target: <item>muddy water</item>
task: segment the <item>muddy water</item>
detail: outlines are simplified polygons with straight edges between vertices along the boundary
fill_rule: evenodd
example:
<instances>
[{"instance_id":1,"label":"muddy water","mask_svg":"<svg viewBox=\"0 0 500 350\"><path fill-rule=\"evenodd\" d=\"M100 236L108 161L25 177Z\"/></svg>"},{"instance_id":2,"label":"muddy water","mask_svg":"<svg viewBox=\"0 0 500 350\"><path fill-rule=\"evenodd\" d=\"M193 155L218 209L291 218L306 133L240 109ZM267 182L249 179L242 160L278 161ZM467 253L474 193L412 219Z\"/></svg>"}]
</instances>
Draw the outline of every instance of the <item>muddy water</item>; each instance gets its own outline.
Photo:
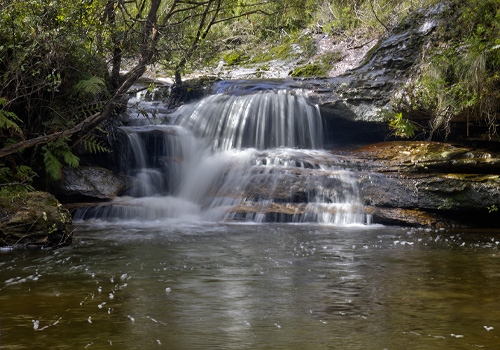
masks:
<instances>
[{"instance_id":1,"label":"muddy water","mask_svg":"<svg viewBox=\"0 0 500 350\"><path fill-rule=\"evenodd\" d=\"M129 222L125 224L86 223L79 226L73 247L58 250L36 251L0 251L0 305L1 349L350 349L496 349L500 347L500 236L498 232L430 231L368 226L340 227L308 225L239 225Z\"/></svg>"}]
</instances>

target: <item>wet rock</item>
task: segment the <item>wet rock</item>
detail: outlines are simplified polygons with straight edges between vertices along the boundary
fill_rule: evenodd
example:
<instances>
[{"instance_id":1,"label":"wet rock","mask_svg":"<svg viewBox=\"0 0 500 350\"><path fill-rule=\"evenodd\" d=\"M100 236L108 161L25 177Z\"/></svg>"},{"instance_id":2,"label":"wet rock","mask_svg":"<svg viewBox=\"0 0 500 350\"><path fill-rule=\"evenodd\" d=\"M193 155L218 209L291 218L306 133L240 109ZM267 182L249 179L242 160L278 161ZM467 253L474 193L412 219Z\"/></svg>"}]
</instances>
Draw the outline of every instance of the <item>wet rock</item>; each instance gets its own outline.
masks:
<instances>
[{"instance_id":1,"label":"wet rock","mask_svg":"<svg viewBox=\"0 0 500 350\"><path fill-rule=\"evenodd\" d=\"M117 175L108 169L97 167L84 166L76 168L65 168L63 171L63 178L54 191L55 194L64 202L89 201L97 201L110 200L123 193L130 187L130 182L126 177Z\"/></svg>"},{"instance_id":2,"label":"wet rock","mask_svg":"<svg viewBox=\"0 0 500 350\"><path fill-rule=\"evenodd\" d=\"M216 77L203 76L198 78L187 80L178 85L178 84L172 85L168 99L168 108L174 108L194 100L200 99L206 95L209 91L211 87L220 78Z\"/></svg>"},{"instance_id":3,"label":"wet rock","mask_svg":"<svg viewBox=\"0 0 500 350\"><path fill-rule=\"evenodd\" d=\"M351 70L340 76L332 78L308 80L303 82L303 87L311 91L310 97L313 102L318 104L327 123L336 124L338 120L354 122L367 122L376 128L385 120L383 111L391 109L391 104L396 94L411 78L422 61L425 50L433 40L435 29L441 25L441 18L446 6L441 3L413 13L386 36L381 38L377 44L368 52L363 63L357 68ZM380 127L379 142L388 134Z\"/></svg>"},{"instance_id":4,"label":"wet rock","mask_svg":"<svg viewBox=\"0 0 500 350\"><path fill-rule=\"evenodd\" d=\"M438 214L417 209L391 208L376 207L370 206L365 206L364 211L368 214L372 216L372 222L385 225L411 226L416 227L435 227L437 228L454 226L460 223L456 220L444 218Z\"/></svg>"},{"instance_id":5,"label":"wet rock","mask_svg":"<svg viewBox=\"0 0 500 350\"><path fill-rule=\"evenodd\" d=\"M53 195L45 192L31 192L29 193L20 194L10 198L0 198L0 205L1 218L0 227L0 246L17 246L15 245L28 246L55 247L71 243L72 235L72 220L69 211L60 204Z\"/></svg>"},{"instance_id":6,"label":"wet rock","mask_svg":"<svg viewBox=\"0 0 500 350\"><path fill-rule=\"evenodd\" d=\"M500 179L497 175L487 176L456 176L445 174L430 174L423 176L413 176L378 174L377 175L361 176L360 181L360 194L365 204L380 207L403 208L418 208L424 210L463 211L483 211L488 207L500 203Z\"/></svg>"},{"instance_id":7,"label":"wet rock","mask_svg":"<svg viewBox=\"0 0 500 350\"><path fill-rule=\"evenodd\" d=\"M426 226L430 224L434 226L457 224L470 224L495 223L498 215L494 209L500 204L500 183L499 168L500 154L484 149L433 142L394 142L373 145L345 154L347 166L358 169L360 173L358 180L360 197L363 204L372 207L375 222L398 222ZM413 211L418 210L418 215Z\"/></svg>"},{"instance_id":8,"label":"wet rock","mask_svg":"<svg viewBox=\"0 0 500 350\"><path fill-rule=\"evenodd\" d=\"M478 146L454 145L449 143L433 142L422 142L402 141L373 144L349 153L349 161L353 164L363 164L363 169L375 169L379 172L385 172L432 173L495 174L500 173L500 152Z\"/></svg>"},{"instance_id":9,"label":"wet rock","mask_svg":"<svg viewBox=\"0 0 500 350\"><path fill-rule=\"evenodd\" d=\"M224 186L215 185L209 189L202 204L210 211L221 213L215 220L249 220L279 222L319 222L322 217L327 219L356 217L356 222L362 222L365 214L371 216L372 222L390 225L445 227L467 225L479 225L498 226L498 208L500 204L500 152L471 146L434 142L393 142L376 144L355 150L332 153L326 152L296 153L287 158L287 166L265 167L265 160L271 155L264 151L260 153L262 166L255 166L246 172L238 168L238 162L233 165L240 175L232 177L228 167L220 177L227 177ZM96 212L111 211L113 206L121 207L128 218L135 206L145 204L135 199L121 202L95 203L75 206L86 213L80 218L95 217ZM167 214L160 210L157 217Z\"/></svg>"}]
</instances>

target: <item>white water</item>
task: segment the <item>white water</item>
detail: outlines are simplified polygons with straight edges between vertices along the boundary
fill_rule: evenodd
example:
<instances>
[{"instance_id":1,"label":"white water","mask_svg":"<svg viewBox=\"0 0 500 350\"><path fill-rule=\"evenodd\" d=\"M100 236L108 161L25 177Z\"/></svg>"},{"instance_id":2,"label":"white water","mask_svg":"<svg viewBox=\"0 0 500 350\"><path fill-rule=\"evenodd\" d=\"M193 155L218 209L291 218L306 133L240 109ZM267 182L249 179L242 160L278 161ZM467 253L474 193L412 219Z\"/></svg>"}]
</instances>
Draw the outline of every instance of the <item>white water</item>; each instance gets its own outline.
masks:
<instances>
[{"instance_id":1,"label":"white water","mask_svg":"<svg viewBox=\"0 0 500 350\"><path fill-rule=\"evenodd\" d=\"M306 97L299 91L292 94L285 90L276 90L244 95L219 94L210 96L193 105L180 109L174 119L174 123L185 127L207 141L214 150L226 150L248 148L267 149L279 147L286 147L312 149L322 148L323 142L323 135L321 117L317 106L313 106L307 103Z\"/></svg>"},{"instance_id":2,"label":"white water","mask_svg":"<svg viewBox=\"0 0 500 350\"><path fill-rule=\"evenodd\" d=\"M129 196L119 198L107 205L78 210L74 219L97 219L115 221L152 221L177 220L211 222L310 222L339 225L364 224L366 220L359 198L356 183L350 172L333 165L335 158L329 151L322 150L323 140L322 120L318 108L308 103L305 95L300 91L291 93L285 89L247 94L223 93L210 96L196 103L181 107L172 117L173 125L154 125L122 128L128 138L128 156L124 157L123 171L135 178Z\"/></svg>"}]
</instances>

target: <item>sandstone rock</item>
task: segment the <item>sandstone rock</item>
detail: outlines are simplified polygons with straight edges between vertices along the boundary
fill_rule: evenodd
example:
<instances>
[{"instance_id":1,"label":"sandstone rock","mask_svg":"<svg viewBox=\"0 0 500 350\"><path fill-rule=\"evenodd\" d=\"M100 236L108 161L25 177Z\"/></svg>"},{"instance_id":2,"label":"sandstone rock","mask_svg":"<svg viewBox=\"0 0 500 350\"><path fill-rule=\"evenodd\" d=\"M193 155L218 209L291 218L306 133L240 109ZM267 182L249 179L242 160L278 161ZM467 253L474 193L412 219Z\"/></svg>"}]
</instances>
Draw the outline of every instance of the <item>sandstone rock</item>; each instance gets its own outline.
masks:
<instances>
[{"instance_id":1,"label":"sandstone rock","mask_svg":"<svg viewBox=\"0 0 500 350\"><path fill-rule=\"evenodd\" d=\"M483 149L435 142L393 142L373 145L345 154L346 166L360 171L358 176L359 192L363 204L371 207L376 222L398 222L413 225L430 225L435 226L457 224L480 224L488 222L495 224L498 219L498 213L490 208L496 208L500 202L500 177L499 172L500 154Z\"/></svg>"},{"instance_id":2,"label":"sandstone rock","mask_svg":"<svg viewBox=\"0 0 500 350\"><path fill-rule=\"evenodd\" d=\"M33 245L45 247L52 247L59 246L71 243L72 235L72 220L69 211L60 204L53 195L43 192L32 192L17 195L11 198L0 198L0 205L1 218L0 227L0 246L8 245L13 246L17 245L28 246Z\"/></svg>"}]
</instances>

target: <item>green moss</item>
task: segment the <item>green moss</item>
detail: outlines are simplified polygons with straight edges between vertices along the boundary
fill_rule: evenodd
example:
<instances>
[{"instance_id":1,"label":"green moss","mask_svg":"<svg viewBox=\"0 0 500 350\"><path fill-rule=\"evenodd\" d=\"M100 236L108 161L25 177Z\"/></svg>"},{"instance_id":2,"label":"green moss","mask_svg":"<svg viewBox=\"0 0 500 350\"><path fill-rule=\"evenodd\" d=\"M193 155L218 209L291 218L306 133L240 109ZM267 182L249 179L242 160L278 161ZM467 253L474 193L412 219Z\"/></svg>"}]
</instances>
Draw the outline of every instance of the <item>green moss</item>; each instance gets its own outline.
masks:
<instances>
[{"instance_id":1,"label":"green moss","mask_svg":"<svg viewBox=\"0 0 500 350\"><path fill-rule=\"evenodd\" d=\"M257 68L256 71L255 76L258 78L262 77L264 74L266 72L270 70L268 63Z\"/></svg>"},{"instance_id":2,"label":"green moss","mask_svg":"<svg viewBox=\"0 0 500 350\"><path fill-rule=\"evenodd\" d=\"M234 65L239 64L243 62L248 61L249 57L236 52L233 52L226 54L223 59L227 65Z\"/></svg>"},{"instance_id":3,"label":"green moss","mask_svg":"<svg viewBox=\"0 0 500 350\"><path fill-rule=\"evenodd\" d=\"M367 53L364 60L361 65L362 66L368 63L373 57L375 53L380 46L382 42L380 39Z\"/></svg>"},{"instance_id":4,"label":"green moss","mask_svg":"<svg viewBox=\"0 0 500 350\"><path fill-rule=\"evenodd\" d=\"M327 72L325 70L321 65L315 64L308 64L303 66L295 68L289 75L293 77L323 77L327 76Z\"/></svg>"},{"instance_id":5,"label":"green moss","mask_svg":"<svg viewBox=\"0 0 500 350\"><path fill-rule=\"evenodd\" d=\"M287 61L290 60L297 60L300 58L308 60L311 57L316 53L316 44L310 35L300 35L297 33L293 33L289 38L276 45L268 45L254 49L256 52L251 59L251 63L257 64L277 60Z\"/></svg>"},{"instance_id":6,"label":"green moss","mask_svg":"<svg viewBox=\"0 0 500 350\"><path fill-rule=\"evenodd\" d=\"M331 53L327 53L320 57L319 59L322 64L326 66L331 66L341 61L342 59L342 54L339 52L329 52Z\"/></svg>"},{"instance_id":7,"label":"green moss","mask_svg":"<svg viewBox=\"0 0 500 350\"><path fill-rule=\"evenodd\" d=\"M259 63L268 62L274 60L284 60L296 58L301 54L299 53L294 53L293 50L294 41L289 41L282 44L275 46L263 51L262 53L257 54L252 58L251 63Z\"/></svg>"},{"instance_id":8,"label":"green moss","mask_svg":"<svg viewBox=\"0 0 500 350\"><path fill-rule=\"evenodd\" d=\"M255 55L251 60L251 63L259 63L268 62L274 59L274 57L271 53L266 51L260 54Z\"/></svg>"},{"instance_id":9,"label":"green moss","mask_svg":"<svg viewBox=\"0 0 500 350\"><path fill-rule=\"evenodd\" d=\"M260 54L255 55L252 59L250 63L260 63L267 62L278 59L284 60L294 57L291 53L292 53L292 49L291 45L287 44L282 44L267 50Z\"/></svg>"}]
</instances>

